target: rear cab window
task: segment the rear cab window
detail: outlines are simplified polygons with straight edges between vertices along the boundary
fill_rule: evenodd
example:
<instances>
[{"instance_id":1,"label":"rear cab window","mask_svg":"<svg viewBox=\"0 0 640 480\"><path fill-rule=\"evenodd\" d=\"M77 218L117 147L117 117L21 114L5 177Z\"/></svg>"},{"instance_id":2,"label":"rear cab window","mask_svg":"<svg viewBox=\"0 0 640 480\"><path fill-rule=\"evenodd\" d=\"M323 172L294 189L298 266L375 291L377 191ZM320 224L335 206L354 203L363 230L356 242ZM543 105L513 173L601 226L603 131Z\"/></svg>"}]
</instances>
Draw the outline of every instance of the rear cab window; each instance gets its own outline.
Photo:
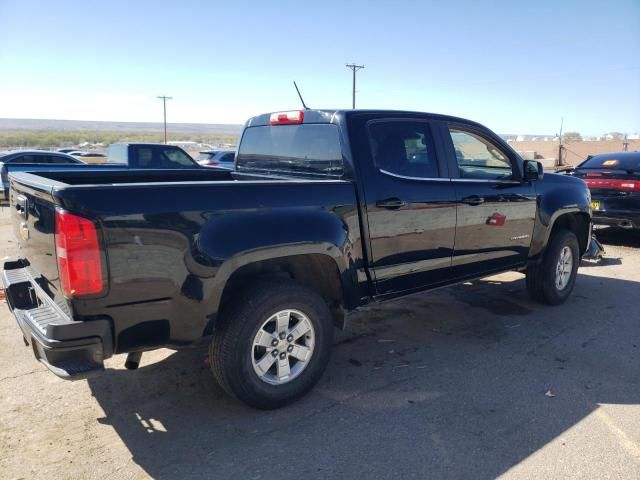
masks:
<instances>
[{"instance_id":1,"label":"rear cab window","mask_svg":"<svg viewBox=\"0 0 640 480\"><path fill-rule=\"evenodd\" d=\"M108 147L107 156L107 162L109 163L128 164L128 145L124 144L113 144Z\"/></svg>"},{"instance_id":2,"label":"rear cab window","mask_svg":"<svg viewBox=\"0 0 640 480\"><path fill-rule=\"evenodd\" d=\"M238 171L246 170L288 174L303 173L336 177L342 176L344 172L344 166L339 128L334 124L308 124L254 126L245 128L237 155L236 163Z\"/></svg>"}]
</instances>

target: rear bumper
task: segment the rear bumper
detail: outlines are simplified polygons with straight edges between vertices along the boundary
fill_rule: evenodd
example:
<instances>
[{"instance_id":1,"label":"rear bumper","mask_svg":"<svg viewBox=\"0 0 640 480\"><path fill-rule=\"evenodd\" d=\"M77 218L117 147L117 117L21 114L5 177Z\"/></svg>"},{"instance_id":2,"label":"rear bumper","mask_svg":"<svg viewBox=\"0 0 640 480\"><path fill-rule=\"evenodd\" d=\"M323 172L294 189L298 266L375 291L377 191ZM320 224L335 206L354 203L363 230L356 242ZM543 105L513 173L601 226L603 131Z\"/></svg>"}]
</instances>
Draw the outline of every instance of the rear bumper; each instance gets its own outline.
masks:
<instances>
[{"instance_id":1,"label":"rear bumper","mask_svg":"<svg viewBox=\"0 0 640 480\"><path fill-rule=\"evenodd\" d=\"M30 268L25 260L5 261L2 277L7 303L19 326L26 344L32 346L35 357L57 376L66 379L79 379L86 378L104 369L103 360L113 354L112 334L110 321L106 319L97 319L89 321L75 321L57 304L47 295L38 282L41 278Z\"/></svg>"},{"instance_id":2,"label":"rear bumper","mask_svg":"<svg viewBox=\"0 0 640 480\"><path fill-rule=\"evenodd\" d=\"M629 229L633 228L640 229L640 211L608 210L604 211L593 211L593 223L599 225L603 225L616 226Z\"/></svg>"}]
</instances>

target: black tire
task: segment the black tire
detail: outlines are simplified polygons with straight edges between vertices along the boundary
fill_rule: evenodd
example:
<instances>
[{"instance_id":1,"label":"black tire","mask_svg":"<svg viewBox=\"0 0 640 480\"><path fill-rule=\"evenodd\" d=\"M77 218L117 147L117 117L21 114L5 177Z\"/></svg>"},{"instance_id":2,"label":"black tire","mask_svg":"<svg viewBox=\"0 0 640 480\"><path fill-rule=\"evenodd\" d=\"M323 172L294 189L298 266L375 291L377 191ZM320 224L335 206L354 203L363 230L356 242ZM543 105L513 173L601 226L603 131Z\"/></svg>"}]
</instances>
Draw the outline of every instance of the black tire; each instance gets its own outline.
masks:
<instances>
[{"instance_id":1,"label":"black tire","mask_svg":"<svg viewBox=\"0 0 640 480\"><path fill-rule=\"evenodd\" d=\"M331 314L325 301L315 292L293 281L271 280L254 284L233 299L232 304L223 311L216 326L214 337L210 346L210 360L213 373L219 384L226 392L252 407L260 409L274 409L286 405L303 396L318 382L327 366L333 341L333 324ZM305 369L297 376L286 383L275 385L264 382L256 373L252 364L253 340L258 330L269 317L284 309L293 309L304 313L312 323L315 334L315 345L310 359Z\"/></svg>"},{"instance_id":2,"label":"black tire","mask_svg":"<svg viewBox=\"0 0 640 480\"><path fill-rule=\"evenodd\" d=\"M529 265L526 272L526 284L529 294L534 300L551 305L557 305L563 303L570 295L574 287L578 268L580 261L578 240L574 233L565 229L560 229L553 233L541 262L536 264ZM562 251L565 246L570 248L573 258L572 269L569 280L564 288L558 289L556 285L556 268Z\"/></svg>"}]
</instances>

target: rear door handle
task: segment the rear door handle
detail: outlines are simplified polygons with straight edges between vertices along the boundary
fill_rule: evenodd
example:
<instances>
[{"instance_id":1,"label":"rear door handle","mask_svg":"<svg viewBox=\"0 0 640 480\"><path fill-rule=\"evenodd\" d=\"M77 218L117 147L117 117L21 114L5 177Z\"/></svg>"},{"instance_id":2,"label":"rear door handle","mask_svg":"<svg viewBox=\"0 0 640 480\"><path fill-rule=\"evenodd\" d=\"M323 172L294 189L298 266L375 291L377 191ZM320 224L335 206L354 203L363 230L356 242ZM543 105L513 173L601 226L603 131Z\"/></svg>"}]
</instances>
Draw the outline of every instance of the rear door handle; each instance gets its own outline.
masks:
<instances>
[{"instance_id":1,"label":"rear door handle","mask_svg":"<svg viewBox=\"0 0 640 480\"><path fill-rule=\"evenodd\" d=\"M462 203L473 206L479 205L485 202L485 198L475 195L471 195L471 196L463 198L460 203Z\"/></svg>"},{"instance_id":2,"label":"rear door handle","mask_svg":"<svg viewBox=\"0 0 640 480\"><path fill-rule=\"evenodd\" d=\"M398 209L407 205L407 202L402 200L398 198L389 198L384 200L380 200L376 202L376 207L388 209L393 210Z\"/></svg>"}]
</instances>

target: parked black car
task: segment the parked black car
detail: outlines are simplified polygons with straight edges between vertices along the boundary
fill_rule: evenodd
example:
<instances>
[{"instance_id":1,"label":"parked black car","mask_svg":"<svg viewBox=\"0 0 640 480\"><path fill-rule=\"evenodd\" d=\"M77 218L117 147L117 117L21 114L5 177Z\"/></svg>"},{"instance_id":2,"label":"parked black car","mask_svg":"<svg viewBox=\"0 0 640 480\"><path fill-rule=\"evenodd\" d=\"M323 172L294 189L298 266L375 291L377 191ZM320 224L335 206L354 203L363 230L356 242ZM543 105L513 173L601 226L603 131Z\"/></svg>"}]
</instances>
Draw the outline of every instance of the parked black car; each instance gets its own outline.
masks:
<instances>
[{"instance_id":1,"label":"parked black car","mask_svg":"<svg viewBox=\"0 0 640 480\"><path fill-rule=\"evenodd\" d=\"M593 220L595 224L615 226L627 229L640 229L640 152L616 152L596 155L589 158L573 169L570 174L584 180L591 192L591 205L593 212Z\"/></svg>"},{"instance_id":2,"label":"parked black car","mask_svg":"<svg viewBox=\"0 0 640 480\"><path fill-rule=\"evenodd\" d=\"M225 390L256 408L274 408L295 400L314 386L326 368L333 339L333 325L344 327L347 312L365 304L509 270L525 271L527 288L534 299L551 305L565 302L573 288L580 259L590 245L591 221L588 190L582 179L544 173L539 162L522 160L501 138L479 124L459 118L414 112L307 110L260 115L246 122L233 172L211 169L19 172L10 174L13 225L21 246L21 257L5 263L2 277L8 303L36 357L61 378L80 378L103 369L103 360L115 353L129 353L127 367L136 368L142 351L166 346L177 348L211 337L210 358L214 375Z\"/></svg>"},{"instance_id":3,"label":"parked black car","mask_svg":"<svg viewBox=\"0 0 640 480\"><path fill-rule=\"evenodd\" d=\"M6 165L11 164L45 164L47 165L56 164L60 165L65 164L85 164L82 161L64 153L39 150L14 150L12 151L4 151L0 152L0 174L2 181L2 195L6 201L8 198L8 190L9 186Z\"/></svg>"}]
</instances>

